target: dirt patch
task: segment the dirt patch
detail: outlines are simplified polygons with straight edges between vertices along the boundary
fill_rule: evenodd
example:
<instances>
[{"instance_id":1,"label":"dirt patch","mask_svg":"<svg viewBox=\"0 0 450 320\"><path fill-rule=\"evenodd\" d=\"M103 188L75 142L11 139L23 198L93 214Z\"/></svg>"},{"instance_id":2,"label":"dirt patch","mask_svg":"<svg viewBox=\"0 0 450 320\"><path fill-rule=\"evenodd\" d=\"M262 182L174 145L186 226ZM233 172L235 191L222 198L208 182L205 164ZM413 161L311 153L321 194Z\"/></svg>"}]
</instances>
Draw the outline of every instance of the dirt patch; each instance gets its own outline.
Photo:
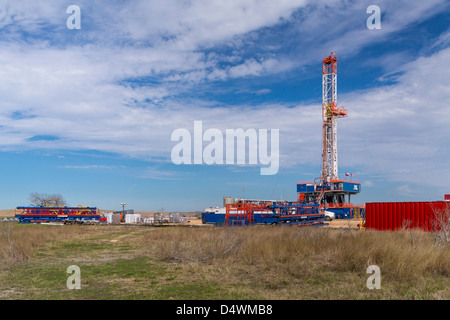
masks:
<instances>
[{"instance_id":1,"label":"dirt patch","mask_svg":"<svg viewBox=\"0 0 450 320\"><path fill-rule=\"evenodd\" d=\"M329 221L327 227L332 228L342 228L359 229L360 220L348 219L334 219L336 220Z\"/></svg>"},{"instance_id":2,"label":"dirt patch","mask_svg":"<svg viewBox=\"0 0 450 320\"><path fill-rule=\"evenodd\" d=\"M6 217L9 218L13 218L15 215L15 209L7 209L3 210L0 210L0 218Z\"/></svg>"},{"instance_id":3,"label":"dirt patch","mask_svg":"<svg viewBox=\"0 0 450 320\"><path fill-rule=\"evenodd\" d=\"M0 298L6 298L10 296L11 295L22 295L23 293L18 291L14 288L13 288L1 291L0 292Z\"/></svg>"},{"instance_id":4,"label":"dirt patch","mask_svg":"<svg viewBox=\"0 0 450 320\"><path fill-rule=\"evenodd\" d=\"M193 218L189 218L189 225L205 225L207 224L203 224L202 219L198 217L191 217Z\"/></svg>"}]
</instances>

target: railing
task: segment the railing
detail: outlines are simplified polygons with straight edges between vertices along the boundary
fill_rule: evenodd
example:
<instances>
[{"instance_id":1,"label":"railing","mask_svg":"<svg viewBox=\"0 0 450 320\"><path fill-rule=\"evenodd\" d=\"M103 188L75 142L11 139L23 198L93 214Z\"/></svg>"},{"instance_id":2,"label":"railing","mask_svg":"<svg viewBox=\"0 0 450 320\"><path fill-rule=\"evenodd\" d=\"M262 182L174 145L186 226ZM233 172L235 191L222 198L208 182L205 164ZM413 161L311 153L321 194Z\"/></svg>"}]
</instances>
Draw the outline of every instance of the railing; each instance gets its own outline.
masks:
<instances>
[{"instance_id":1,"label":"railing","mask_svg":"<svg viewBox=\"0 0 450 320\"><path fill-rule=\"evenodd\" d=\"M252 209L253 205L250 203L236 203L234 204L226 204L226 208L225 223L227 224L231 222L230 220L241 220L248 224L249 223L253 222L253 214Z\"/></svg>"},{"instance_id":2,"label":"railing","mask_svg":"<svg viewBox=\"0 0 450 320\"><path fill-rule=\"evenodd\" d=\"M341 178L337 179L331 179L330 182L341 182L356 183L360 184L362 183L358 180L356 180L352 178Z\"/></svg>"},{"instance_id":3,"label":"railing","mask_svg":"<svg viewBox=\"0 0 450 320\"><path fill-rule=\"evenodd\" d=\"M344 177L346 178L332 179L329 181L333 183L343 182L354 183L361 184L360 180L352 179L354 178L350 178ZM315 182L311 181L297 181L297 184L304 184L315 185L319 185Z\"/></svg>"},{"instance_id":4,"label":"railing","mask_svg":"<svg viewBox=\"0 0 450 320\"><path fill-rule=\"evenodd\" d=\"M326 205L325 203L325 208L352 208L356 207L363 208L366 206L364 205L362 205L350 203L327 203Z\"/></svg>"},{"instance_id":5,"label":"railing","mask_svg":"<svg viewBox=\"0 0 450 320\"><path fill-rule=\"evenodd\" d=\"M297 181L297 184L304 184L315 185L318 184L312 181Z\"/></svg>"}]
</instances>

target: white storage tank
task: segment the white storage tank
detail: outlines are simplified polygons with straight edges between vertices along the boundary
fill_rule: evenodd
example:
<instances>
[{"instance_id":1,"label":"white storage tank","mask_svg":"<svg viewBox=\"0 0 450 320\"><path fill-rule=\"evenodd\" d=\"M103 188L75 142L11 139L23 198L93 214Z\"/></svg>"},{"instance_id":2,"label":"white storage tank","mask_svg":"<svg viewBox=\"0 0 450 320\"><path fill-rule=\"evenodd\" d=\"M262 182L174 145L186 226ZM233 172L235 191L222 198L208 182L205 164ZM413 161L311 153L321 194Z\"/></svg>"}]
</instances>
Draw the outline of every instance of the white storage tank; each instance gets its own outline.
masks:
<instances>
[{"instance_id":1,"label":"white storage tank","mask_svg":"<svg viewBox=\"0 0 450 320\"><path fill-rule=\"evenodd\" d=\"M223 198L223 205L225 208L227 204L233 204L235 203L235 199L232 198L228 196L224 197Z\"/></svg>"},{"instance_id":2,"label":"white storage tank","mask_svg":"<svg viewBox=\"0 0 450 320\"><path fill-rule=\"evenodd\" d=\"M105 213L105 216L107 224L112 224L112 219L113 213Z\"/></svg>"},{"instance_id":3,"label":"white storage tank","mask_svg":"<svg viewBox=\"0 0 450 320\"><path fill-rule=\"evenodd\" d=\"M137 223L141 221L141 215L139 214L127 214L125 217L125 223L129 224L133 224Z\"/></svg>"}]
</instances>

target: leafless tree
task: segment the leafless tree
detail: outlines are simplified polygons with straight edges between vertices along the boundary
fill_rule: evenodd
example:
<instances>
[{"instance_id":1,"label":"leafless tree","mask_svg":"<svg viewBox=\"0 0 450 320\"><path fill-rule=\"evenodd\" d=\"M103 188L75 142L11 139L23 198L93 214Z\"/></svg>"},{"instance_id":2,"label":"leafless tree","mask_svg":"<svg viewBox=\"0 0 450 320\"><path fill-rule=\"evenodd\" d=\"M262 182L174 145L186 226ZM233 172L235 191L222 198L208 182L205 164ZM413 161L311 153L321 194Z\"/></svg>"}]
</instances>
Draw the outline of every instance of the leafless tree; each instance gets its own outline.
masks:
<instances>
[{"instance_id":1,"label":"leafless tree","mask_svg":"<svg viewBox=\"0 0 450 320\"><path fill-rule=\"evenodd\" d=\"M48 194L34 192L30 194L29 199L32 206L63 206L67 205L62 195L58 194Z\"/></svg>"},{"instance_id":2,"label":"leafless tree","mask_svg":"<svg viewBox=\"0 0 450 320\"><path fill-rule=\"evenodd\" d=\"M444 247L450 243L450 205L448 204L443 208L433 208L434 217L433 222L433 229L435 237L435 244L440 247Z\"/></svg>"}]
</instances>

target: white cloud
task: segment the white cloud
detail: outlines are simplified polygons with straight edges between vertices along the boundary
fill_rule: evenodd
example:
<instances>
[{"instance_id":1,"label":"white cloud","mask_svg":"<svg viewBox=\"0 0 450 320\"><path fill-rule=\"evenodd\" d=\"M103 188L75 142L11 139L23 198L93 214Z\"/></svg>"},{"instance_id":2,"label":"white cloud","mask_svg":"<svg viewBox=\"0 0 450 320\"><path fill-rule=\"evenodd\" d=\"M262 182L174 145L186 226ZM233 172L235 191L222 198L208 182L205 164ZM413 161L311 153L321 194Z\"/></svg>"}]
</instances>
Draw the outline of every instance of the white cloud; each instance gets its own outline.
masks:
<instances>
[{"instance_id":1,"label":"white cloud","mask_svg":"<svg viewBox=\"0 0 450 320\"><path fill-rule=\"evenodd\" d=\"M362 183L364 186L365 187L373 187L374 185L374 183L372 182L373 181L367 180Z\"/></svg>"},{"instance_id":2,"label":"white cloud","mask_svg":"<svg viewBox=\"0 0 450 320\"><path fill-rule=\"evenodd\" d=\"M450 30L445 31L447 32L442 33L436 41L431 45L431 49L442 49L450 46Z\"/></svg>"},{"instance_id":3,"label":"white cloud","mask_svg":"<svg viewBox=\"0 0 450 320\"><path fill-rule=\"evenodd\" d=\"M396 193L400 195L400 196L411 197L417 197L421 195L423 193L419 190L412 189L409 185L401 185L395 189Z\"/></svg>"},{"instance_id":4,"label":"white cloud","mask_svg":"<svg viewBox=\"0 0 450 320\"><path fill-rule=\"evenodd\" d=\"M347 146L340 159L348 166L357 166L375 174L381 174L388 180L433 185L443 189L450 176L448 138L450 134L450 116L447 102L450 97L450 89L446 83L450 70L449 66L442 62L450 59L450 47L427 57L422 57L401 67L404 72L398 79L396 84L340 96L340 102L349 108L349 119L342 119L338 138Z\"/></svg>"},{"instance_id":5,"label":"white cloud","mask_svg":"<svg viewBox=\"0 0 450 320\"><path fill-rule=\"evenodd\" d=\"M287 19L294 10L305 5L307 1L303 0L283 0L275 2L268 0L249 0L245 1L237 0L223 1L219 0L195 1L160 0L158 1L136 1L129 3L110 6L108 10L112 19L106 26L134 40L150 39L164 37L164 41L168 42L181 49L193 50L199 45L221 42L237 35L243 34L256 29L278 23L282 18Z\"/></svg>"},{"instance_id":6,"label":"white cloud","mask_svg":"<svg viewBox=\"0 0 450 320\"><path fill-rule=\"evenodd\" d=\"M113 170L121 168L125 168L125 166L106 165L64 165L66 166L62 166L62 168L71 169L80 169L84 170L97 169L104 169Z\"/></svg>"},{"instance_id":7,"label":"white cloud","mask_svg":"<svg viewBox=\"0 0 450 320\"><path fill-rule=\"evenodd\" d=\"M182 180L185 178L182 178L183 174L179 172L168 170L162 170L159 168L154 168L150 167L145 169L143 173L139 174L137 177L145 179L164 180Z\"/></svg>"},{"instance_id":8,"label":"white cloud","mask_svg":"<svg viewBox=\"0 0 450 320\"><path fill-rule=\"evenodd\" d=\"M272 73L276 69L278 73L282 70L286 70L290 68L285 65L283 66L280 62L275 59L268 59L260 62L252 58L239 65L234 66L229 69L228 73L231 78L239 78L249 76L258 76L262 74Z\"/></svg>"},{"instance_id":9,"label":"white cloud","mask_svg":"<svg viewBox=\"0 0 450 320\"><path fill-rule=\"evenodd\" d=\"M270 94L271 92L271 90L269 89L261 89L259 90L255 91L257 92L253 92L257 95L263 95Z\"/></svg>"}]
</instances>

